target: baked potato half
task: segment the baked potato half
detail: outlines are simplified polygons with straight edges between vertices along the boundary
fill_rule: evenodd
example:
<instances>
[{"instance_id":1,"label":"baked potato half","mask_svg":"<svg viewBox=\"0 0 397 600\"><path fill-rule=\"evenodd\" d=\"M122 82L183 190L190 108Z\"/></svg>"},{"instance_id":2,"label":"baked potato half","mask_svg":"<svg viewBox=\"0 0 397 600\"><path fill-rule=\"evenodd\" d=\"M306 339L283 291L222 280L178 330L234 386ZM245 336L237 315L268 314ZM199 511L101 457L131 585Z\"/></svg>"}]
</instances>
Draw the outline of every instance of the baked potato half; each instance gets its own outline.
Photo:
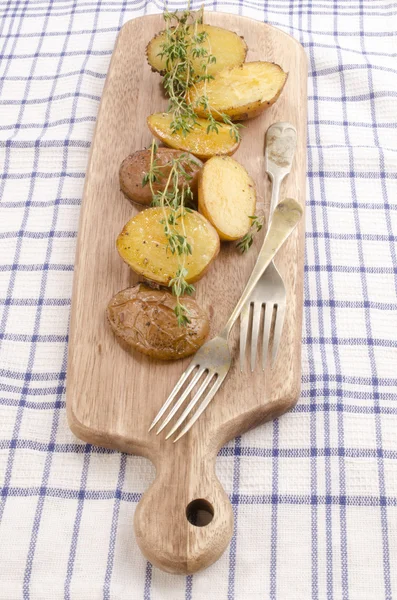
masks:
<instances>
[{"instance_id":1,"label":"baked potato half","mask_svg":"<svg viewBox=\"0 0 397 600\"><path fill-rule=\"evenodd\" d=\"M153 207L140 212L126 224L116 240L117 249L122 259L137 273L148 279L167 286L176 275L182 258L176 253L171 252L164 230L164 219L169 217L172 209ZM183 220L179 216L174 227L176 233L183 233L191 247L192 253L185 257L185 267L187 271L185 278L188 283L192 283L198 280L203 276L218 253L220 244L217 232L207 219L196 211L186 211Z\"/></svg>"},{"instance_id":2,"label":"baked potato half","mask_svg":"<svg viewBox=\"0 0 397 600\"><path fill-rule=\"evenodd\" d=\"M221 240L228 241L238 240L248 232L252 223L250 216L255 215L256 201L256 191L254 182L244 167L235 160L229 157L213 157L204 165L199 178L198 206L200 211L216 229Z\"/></svg>"},{"instance_id":3,"label":"baked potato half","mask_svg":"<svg viewBox=\"0 0 397 600\"><path fill-rule=\"evenodd\" d=\"M199 45L216 58L216 62L208 65L207 72L210 76L225 68L239 65L244 62L247 52L247 46L243 38L234 32L222 28L209 25L199 25L197 27L197 35L204 31L207 35L205 41ZM160 56L163 50L163 46L166 41L165 30L153 37L146 49L147 59L153 70L164 74L166 70L166 58ZM198 75L203 74L202 67L203 60L202 57L192 58L193 68Z\"/></svg>"},{"instance_id":4,"label":"baked potato half","mask_svg":"<svg viewBox=\"0 0 397 600\"><path fill-rule=\"evenodd\" d=\"M119 174L120 186L121 190L128 199L133 202L141 205L150 206L152 201L152 193L149 185L142 186L142 181L145 174L150 170L151 154L151 149L137 151L124 159L120 167ZM186 156L186 160L183 164L184 169L191 178L191 180L181 176L179 179L181 188L188 184L194 194L197 192L198 178L198 172L203 166L200 160L190 154L181 151L168 148L161 147L156 150L156 164L159 169L160 174L157 182L153 184L154 192L163 191L172 167L172 161L184 155Z\"/></svg>"},{"instance_id":5,"label":"baked potato half","mask_svg":"<svg viewBox=\"0 0 397 600\"><path fill-rule=\"evenodd\" d=\"M257 116L270 106L278 99L287 79L287 75L279 65L273 63L257 61L259 62L249 62L242 65L219 72L213 80L200 82L189 91L189 100L192 104L196 113L204 118L209 114L200 103L200 97L207 95L211 113L215 119L222 121L221 113L227 114L232 121L243 121Z\"/></svg>"},{"instance_id":6,"label":"baked potato half","mask_svg":"<svg viewBox=\"0 0 397 600\"><path fill-rule=\"evenodd\" d=\"M111 327L123 347L136 350L151 357L162 360L175 360L194 354L207 338L209 331L209 320L207 315L194 299L189 297L180 298L188 312L189 322L183 327L179 327L174 310L178 300L168 290L154 290L143 284L139 284L134 287L128 288L117 293L111 300L107 308L107 317Z\"/></svg>"},{"instance_id":7,"label":"baked potato half","mask_svg":"<svg viewBox=\"0 0 397 600\"><path fill-rule=\"evenodd\" d=\"M194 155L200 159L205 160L215 155L231 155L237 150L240 142L235 140L230 134L230 130L229 126L223 124L219 124L218 133L213 131L207 133L208 121L205 119L198 119L198 123L194 126L192 130L185 135L181 132L173 133L170 126L173 119L172 113L156 113L151 115L147 119L147 123L152 134L168 146L188 152Z\"/></svg>"}]
</instances>

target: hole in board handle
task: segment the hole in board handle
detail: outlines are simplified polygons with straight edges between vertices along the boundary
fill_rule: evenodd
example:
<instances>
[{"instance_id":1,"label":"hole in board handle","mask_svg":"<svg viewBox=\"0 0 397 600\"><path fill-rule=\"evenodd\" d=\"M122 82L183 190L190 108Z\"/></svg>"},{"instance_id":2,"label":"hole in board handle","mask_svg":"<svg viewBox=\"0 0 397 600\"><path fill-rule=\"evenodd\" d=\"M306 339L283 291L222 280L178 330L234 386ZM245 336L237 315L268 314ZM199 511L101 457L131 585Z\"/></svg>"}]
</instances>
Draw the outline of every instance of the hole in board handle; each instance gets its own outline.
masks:
<instances>
[{"instance_id":1,"label":"hole in board handle","mask_svg":"<svg viewBox=\"0 0 397 600\"><path fill-rule=\"evenodd\" d=\"M188 521L193 525L197 527L203 527L207 525L212 521L214 514L214 508L207 500L203 499L196 499L189 503L186 509L186 516Z\"/></svg>"}]
</instances>

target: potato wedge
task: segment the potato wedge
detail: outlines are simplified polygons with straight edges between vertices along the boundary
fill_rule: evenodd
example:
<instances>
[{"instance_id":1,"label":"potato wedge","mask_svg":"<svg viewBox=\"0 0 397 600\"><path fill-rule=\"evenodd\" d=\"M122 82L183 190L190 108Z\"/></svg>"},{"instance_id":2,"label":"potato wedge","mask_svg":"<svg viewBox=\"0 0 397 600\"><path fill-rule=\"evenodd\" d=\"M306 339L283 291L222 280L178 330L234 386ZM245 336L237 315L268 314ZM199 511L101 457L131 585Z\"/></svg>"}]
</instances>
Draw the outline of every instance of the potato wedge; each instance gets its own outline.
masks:
<instances>
[{"instance_id":1,"label":"potato wedge","mask_svg":"<svg viewBox=\"0 0 397 600\"><path fill-rule=\"evenodd\" d=\"M171 113L156 113L151 115L147 119L148 127L153 134L168 146L189 152L200 159L205 160L215 155L232 155L237 149L240 143L230 136L230 128L226 125L220 124L218 133L214 132L207 133L208 120L202 119L198 119L198 124L185 136L180 132L173 134L170 127L173 118Z\"/></svg>"},{"instance_id":2,"label":"potato wedge","mask_svg":"<svg viewBox=\"0 0 397 600\"><path fill-rule=\"evenodd\" d=\"M128 288L117 293L111 300L107 308L107 315L110 325L121 344L127 349L134 349L153 358L164 360L175 360L194 354L205 341L209 332L209 320L207 315L194 299L189 297L181 297L181 301L188 311L189 323L182 327L178 325L174 310L177 302L175 297L167 290L154 290L143 284L139 284L134 287Z\"/></svg>"},{"instance_id":3,"label":"potato wedge","mask_svg":"<svg viewBox=\"0 0 397 600\"><path fill-rule=\"evenodd\" d=\"M158 283L168 285L172 278L176 275L181 258L176 254L171 253L164 231L164 226L161 222L164 218L164 212L159 206L142 211L126 224L117 239L116 245L121 258L137 273ZM192 283L201 278L219 252L219 237L216 231L206 218L195 211L185 212L184 223L187 239L192 248L192 254L187 256L185 260L185 266L187 270L186 281ZM181 219L178 219L176 229L182 233ZM165 214L168 218L171 209L165 209Z\"/></svg>"},{"instance_id":4,"label":"potato wedge","mask_svg":"<svg viewBox=\"0 0 397 600\"><path fill-rule=\"evenodd\" d=\"M207 95L213 118L221 120L220 114L225 113L234 121L241 121L256 117L275 102L278 98L286 82L287 75L279 65L272 63L259 61L246 63L241 66L236 67L219 72L213 80L199 83L189 94L189 100L194 106L195 112L201 117L207 117L207 112L198 104L200 96Z\"/></svg>"},{"instance_id":5,"label":"potato wedge","mask_svg":"<svg viewBox=\"0 0 397 600\"><path fill-rule=\"evenodd\" d=\"M152 193L149 185L142 186L142 181L144 174L148 172L150 168L151 149L138 151L124 159L120 167L119 176L121 190L128 199L133 202L142 205L150 206L152 201ZM199 159L187 153L177 150L159 147L156 153L156 165L161 168L158 183L153 184L154 191L158 192L163 190L166 184L171 168L172 160L178 158L185 154L187 160L184 164L184 170L193 178L187 181L185 177L180 176L180 188L188 183L193 193L196 193L198 182L198 173L203 165Z\"/></svg>"},{"instance_id":6,"label":"potato wedge","mask_svg":"<svg viewBox=\"0 0 397 600\"><path fill-rule=\"evenodd\" d=\"M221 240L228 241L237 240L244 236L250 228L252 222L249 217L255 214L256 200L255 184L244 167L232 158L228 157L213 157L204 165L199 178L199 211L210 221L217 231Z\"/></svg>"},{"instance_id":7,"label":"potato wedge","mask_svg":"<svg viewBox=\"0 0 397 600\"><path fill-rule=\"evenodd\" d=\"M201 46L216 57L216 62L209 65L207 69L208 74L212 75L225 68L240 65L244 62L247 52L247 46L243 38L238 35L234 32L221 28L209 25L197 25L197 33L206 32L208 37ZM153 71L157 71L162 74L166 71L165 57L158 56L163 50L162 46L165 41L165 30L153 37L146 49L148 61ZM202 58L192 58L194 69L197 74L202 74Z\"/></svg>"}]
</instances>

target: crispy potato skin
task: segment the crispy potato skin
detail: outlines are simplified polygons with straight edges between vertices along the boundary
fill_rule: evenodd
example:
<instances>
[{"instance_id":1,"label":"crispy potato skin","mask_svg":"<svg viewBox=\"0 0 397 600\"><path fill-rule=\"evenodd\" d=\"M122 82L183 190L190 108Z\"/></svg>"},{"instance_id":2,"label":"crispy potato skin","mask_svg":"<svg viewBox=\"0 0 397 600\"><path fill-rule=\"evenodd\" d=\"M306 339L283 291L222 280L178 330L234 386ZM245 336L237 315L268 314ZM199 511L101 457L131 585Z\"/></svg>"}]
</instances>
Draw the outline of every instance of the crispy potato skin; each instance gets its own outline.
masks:
<instances>
[{"instance_id":1,"label":"crispy potato skin","mask_svg":"<svg viewBox=\"0 0 397 600\"><path fill-rule=\"evenodd\" d=\"M256 61L246 63L240 66L219 72L215 78L207 83L206 91L210 105L213 109L213 115L215 119L222 120L219 113L225 113L234 121L242 121L256 117L269 107L276 102L282 91L287 80L287 75L280 66L270 62ZM193 105L196 99L204 93L204 82L200 82L189 94L189 100ZM204 119L208 113L199 105L194 107L196 114Z\"/></svg>"},{"instance_id":2,"label":"crispy potato skin","mask_svg":"<svg viewBox=\"0 0 397 600\"><path fill-rule=\"evenodd\" d=\"M254 182L244 167L231 157L213 157L204 165L199 177L199 190L198 194L199 202L198 206L200 211L216 229L222 241L233 241L241 238L247 233L251 225L251 221L249 217L255 214L256 200L256 191Z\"/></svg>"},{"instance_id":3,"label":"crispy potato skin","mask_svg":"<svg viewBox=\"0 0 397 600\"><path fill-rule=\"evenodd\" d=\"M127 223L117 238L116 247L121 257L134 271L147 279L163 285L168 285L176 275L180 262L179 256L170 252L163 225L164 213L160 207L153 207L140 212ZM195 211L185 213L184 221L186 237L192 248L192 254L186 255L185 264L188 273L185 278L188 283L193 283L201 279L219 252L220 244L218 233L205 217ZM170 209L165 209L166 214L169 215ZM181 226L178 219L178 230Z\"/></svg>"},{"instance_id":4,"label":"crispy potato skin","mask_svg":"<svg viewBox=\"0 0 397 600\"><path fill-rule=\"evenodd\" d=\"M228 126L219 124L219 133L214 132L206 133L208 122L206 119L199 119L199 126L195 126L185 137L179 132L174 134L171 132L170 125L172 121L172 115L168 113L157 113L150 115L147 119L147 123L152 134L168 146L189 152L200 159L205 161L215 155L232 155L238 148L240 142L236 142L230 135Z\"/></svg>"},{"instance_id":5,"label":"crispy potato skin","mask_svg":"<svg viewBox=\"0 0 397 600\"><path fill-rule=\"evenodd\" d=\"M137 151L124 159L120 167L119 173L120 187L124 195L132 202L141 205L150 206L152 201L152 193L149 185L142 186L142 181L144 174L148 172L150 168L151 149ZM173 149L161 147L157 149L156 156L157 165L161 167L165 166L162 170L162 177L158 183L153 184L153 187L156 192L163 190L172 167L168 164L174 159L178 158L183 154L187 153ZM197 194L198 178L198 173L202 166L202 162L192 155L187 156L195 165L188 161L184 166L185 169L193 178L187 182L184 177L180 177L180 188L188 183L193 193Z\"/></svg>"},{"instance_id":6,"label":"crispy potato skin","mask_svg":"<svg viewBox=\"0 0 397 600\"><path fill-rule=\"evenodd\" d=\"M197 29L197 33L206 32L208 41L201 44L204 48L216 57L216 62L208 65L208 74L213 75L225 68L236 66L242 64L245 60L248 48L244 39L234 32L218 27L204 24L206 25L198 25ZM162 50L162 45L165 40L165 32L161 30L149 43L146 49L147 59L153 71L164 75L166 67L165 59L158 55ZM200 58L192 60L195 71L200 74L202 72L201 67L202 60Z\"/></svg>"},{"instance_id":7,"label":"crispy potato skin","mask_svg":"<svg viewBox=\"0 0 397 600\"><path fill-rule=\"evenodd\" d=\"M185 296L181 300L188 310L190 323L183 327L179 327L174 311L176 304L176 299L168 290L154 290L143 284L138 285L118 292L111 300L107 308L107 317L111 327L118 339L126 349L134 349L151 357L162 360L175 360L194 354L207 338L209 331L209 320L207 315L194 299Z\"/></svg>"}]
</instances>

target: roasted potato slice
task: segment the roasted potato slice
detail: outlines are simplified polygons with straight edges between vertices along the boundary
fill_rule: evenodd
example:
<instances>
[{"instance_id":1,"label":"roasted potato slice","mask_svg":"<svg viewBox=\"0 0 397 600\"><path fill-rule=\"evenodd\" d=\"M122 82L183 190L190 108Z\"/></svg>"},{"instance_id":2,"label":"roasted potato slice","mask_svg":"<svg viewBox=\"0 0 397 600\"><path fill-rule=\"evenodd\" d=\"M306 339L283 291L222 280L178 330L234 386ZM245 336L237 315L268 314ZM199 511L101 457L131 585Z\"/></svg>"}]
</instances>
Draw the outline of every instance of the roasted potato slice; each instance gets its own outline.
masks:
<instances>
[{"instance_id":1,"label":"roasted potato slice","mask_svg":"<svg viewBox=\"0 0 397 600\"><path fill-rule=\"evenodd\" d=\"M209 25L197 25L197 33L206 32L207 36L206 40L200 46L216 57L216 62L208 65L207 72L210 76L225 68L236 66L242 64L245 59L247 51L247 46L243 38L231 31L221 28ZM166 58L160 56L166 39L164 30L151 39L146 49L148 61L153 71L157 71L163 74L166 70ZM193 68L197 74L203 74L202 69L203 58L192 58Z\"/></svg>"},{"instance_id":2,"label":"roasted potato slice","mask_svg":"<svg viewBox=\"0 0 397 600\"><path fill-rule=\"evenodd\" d=\"M231 155L237 150L239 143L230 134L230 129L228 125L220 124L218 133L213 131L207 134L208 121L205 119L198 119L198 122L191 131L184 136L182 132L172 133L170 126L173 119L172 113L156 113L151 115L147 119L148 127L153 134L168 146L189 152L193 154L200 159L205 160L215 155Z\"/></svg>"},{"instance_id":3,"label":"roasted potato slice","mask_svg":"<svg viewBox=\"0 0 397 600\"><path fill-rule=\"evenodd\" d=\"M212 157L204 166L199 178L199 211L210 221L217 231L221 240L230 241L239 239L247 233L251 225L251 221L249 217L255 214L256 200L255 184L244 167L232 158L228 157Z\"/></svg>"},{"instance_id":4,"label":"roasted potato slice","mask_svg":"<svg viewBox=\"0 0 397 600\"><path fill-rule=\"evenodd\" d=\"M199 102L199 98L206 94L213 117L218 120L222 120L221 113L228 115L234 121L241 121L255 117L275 102L279 96L286 82L287 75L279 65L268 62L249 62L239 66L219 72L213 80L197 84L189 93L189 101L193 104L195 112L201 117L206 117L207 113Z\"/></svg>"},{"instance_id":5,"label":"roasted potato slice","mask_svg":"<svg viewBox=\"0 0 397 600\"><path fill-rule=\"evenodd\" d=\"M189 297L181 297L181 301L187 310L189 321L184 327L179 327L174 310L177 302L175 297L167 290L154 290L142 283L117 293L111 300L107 308L107 316L111 327L122 345L128 349L132 348L146 355L163 360L175 360L194 354L207 338L209 331L209 320L207 315L194 299Z\"/></svg>"},{"instance_id":6,"label":"roasted potato slice","mask_svg":"<svg viewBox=\"0 0 397 600\"><path fill-rule=\"evenodd\" d=\"M119 176L121 190L128 199L135 203L142 205L150 206L152 199L152 193L149 185L142 186L142 181L144 176L150 169L151 149L138 151L124 159L120 167ZM185 155L186 160L183 164L185 170L192 178L188 180L184 177L180 176L180 188L188 184L193 193L197 193L198 173L203 166L200 160L192 155L178 150L160 147L157 150L155 158L157 167L160 167L160 174L158 182L153 184L154 192L162 191L165 186L172 167L172 160Z\"/></svg>"},{"instance_id":7,"label":"roasted potato slice","mask_svg":"<svg viewBox=\"0 0 397 600\"><path fill-rule=\"evenodd\" d=\"M164 224L160 222L169 217L171 210L154 207L142 211L126 224L117 239L116 245L121 258L137 273L158 283L167 285L176 275L182 257L171 253L164 231ZM185 278L187 282L192 283L203 276L211 263L219 252L219 237L216 231L206 218L196 211L186 211L183 220L186 238L192 249L192 254L186 256L185 263L187 274ZM176 231L182 234L183 230L181 217L179 218L175 226Z\"/></svg>"}]
</instances>

